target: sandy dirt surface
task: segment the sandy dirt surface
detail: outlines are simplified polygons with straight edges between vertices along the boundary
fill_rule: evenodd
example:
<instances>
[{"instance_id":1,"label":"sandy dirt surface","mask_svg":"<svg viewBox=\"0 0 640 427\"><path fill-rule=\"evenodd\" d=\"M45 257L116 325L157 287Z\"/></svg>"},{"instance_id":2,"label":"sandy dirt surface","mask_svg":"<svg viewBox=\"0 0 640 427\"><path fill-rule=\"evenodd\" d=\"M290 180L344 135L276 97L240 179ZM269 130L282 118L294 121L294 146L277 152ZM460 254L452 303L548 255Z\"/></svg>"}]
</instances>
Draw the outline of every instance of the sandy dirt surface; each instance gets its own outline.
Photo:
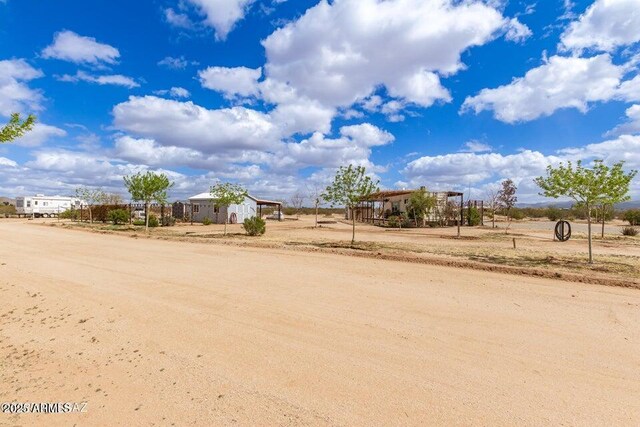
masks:
<instances>
[{"instance_id":1,"label":"sandy dirt surface","mask_svg":"<svg viewBox=\"0 0 640 427\"><path fill-rule=\"evenodd\" d=\"M0 414L0 425L123 425L478 425L640 425L640 291L424 265L331 255L133 238L76 231L16 221L0 223L0 402L88 402L86 414Z\"/></svg>"}]
</instances>

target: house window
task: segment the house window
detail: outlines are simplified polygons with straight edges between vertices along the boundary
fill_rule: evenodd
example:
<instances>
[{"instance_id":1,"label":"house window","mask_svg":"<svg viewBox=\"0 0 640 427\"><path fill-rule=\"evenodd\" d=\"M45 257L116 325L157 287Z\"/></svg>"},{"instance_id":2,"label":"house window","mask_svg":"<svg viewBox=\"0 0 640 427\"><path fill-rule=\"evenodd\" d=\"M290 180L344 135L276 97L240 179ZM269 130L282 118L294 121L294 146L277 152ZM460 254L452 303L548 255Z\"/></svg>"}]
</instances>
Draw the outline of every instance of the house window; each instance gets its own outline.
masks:
<instances>
[{"instance_id":1,"label":"house window","mask_svg":"<svg viewBox=\"0 0 640 427\"><path fill-rule=\"evenodd\" d=\"M197 214L198 212L199 214L199 206L200 208L199 204L193 204L192 207L193 213Z\"/></svg>"},{"instance_id":2,"label":"house window","mask_svg":"<svg viewBox=\"0 0 640 427\"><path fill-rule=\"evenodd\" d=\"M392 213L396 214L400 213L400 202L392 202Z\"/></svg>"}]
</instances>

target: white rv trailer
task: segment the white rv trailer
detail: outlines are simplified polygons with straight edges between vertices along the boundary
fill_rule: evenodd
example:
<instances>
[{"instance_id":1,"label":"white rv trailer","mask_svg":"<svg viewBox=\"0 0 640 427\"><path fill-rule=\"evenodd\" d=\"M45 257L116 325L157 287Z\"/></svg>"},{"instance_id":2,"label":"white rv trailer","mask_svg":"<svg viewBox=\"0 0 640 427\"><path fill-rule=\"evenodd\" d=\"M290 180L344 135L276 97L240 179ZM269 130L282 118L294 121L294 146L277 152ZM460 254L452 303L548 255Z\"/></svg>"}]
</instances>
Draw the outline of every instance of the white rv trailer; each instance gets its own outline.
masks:
<instances>
[{"instance_id":1,"label":"white rv trailer","mask_svg":"<svg viewBox=\"0 0 640 427\"><path fill-rule=\"evenodd\" d=\"M16 213L20 216L31 216L36 218L43 217L56 217L61 213L71 208L80 209L82 202L80 199L74 197L60 196L46 196L42 194L38 194L33 196L16 197Z\"/></svg>"}]
</instances>

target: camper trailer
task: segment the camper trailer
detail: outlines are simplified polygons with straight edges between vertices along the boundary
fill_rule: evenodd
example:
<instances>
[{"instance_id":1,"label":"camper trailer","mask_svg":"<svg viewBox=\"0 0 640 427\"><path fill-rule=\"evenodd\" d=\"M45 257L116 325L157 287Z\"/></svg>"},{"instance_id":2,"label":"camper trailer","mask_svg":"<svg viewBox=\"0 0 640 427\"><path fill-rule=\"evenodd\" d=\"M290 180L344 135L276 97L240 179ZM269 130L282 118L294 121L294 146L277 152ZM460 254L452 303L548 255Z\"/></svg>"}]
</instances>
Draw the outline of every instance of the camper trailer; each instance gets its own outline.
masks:
<instances>
[{"instance_id":1,"label":"camper trailer","mask_svg":"<svg viewBox=\"0 0 640 427\"><path fill-rule=\"evenodd\" d=\"M16 198L16 212L19 216L36 217L34 218L45 217L56 217L61 213L71 208L80 209L82 201L78 198L62 196L46 196L42 194L38 194L34 196L25 196Z\"/></svg>"}]
</instances>

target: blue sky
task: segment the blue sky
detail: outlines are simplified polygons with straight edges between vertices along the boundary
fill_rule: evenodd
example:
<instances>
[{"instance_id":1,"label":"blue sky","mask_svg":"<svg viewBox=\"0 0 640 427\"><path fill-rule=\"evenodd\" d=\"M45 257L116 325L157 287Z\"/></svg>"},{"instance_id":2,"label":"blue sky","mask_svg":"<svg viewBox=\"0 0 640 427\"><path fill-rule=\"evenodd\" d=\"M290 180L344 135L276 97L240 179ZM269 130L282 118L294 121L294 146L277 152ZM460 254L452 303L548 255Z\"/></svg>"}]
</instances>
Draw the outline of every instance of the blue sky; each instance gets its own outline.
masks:
<instances>
[{"instance_id":1,"label":"blue sky","mask_svg":"<svg viewBox=\"0 0 640 427\"><path fill-rule=\"evenodd\" d=\"M388 188L470 189L472 198L481 198L506 177L518 183L521 202L541 202L531 178L543 173L546 165L568 160L602 158L609 163L624 159L628 168L640 168L640 0L579 1L559 0L385 0L290 1L285 0L73 1L0 0L0 116L5 119L11 112L36 113L40 125L29 135L0 149L0 194L10 196L33 193L69 194L81 184L123 193L122 176L145 169L164 170L176 183L172 198L181 198L207 190L216 180L237 181L259 196L286 199L294 192L325 185L337 167L351 163L363 165ZM640 185L633 183L633 196L640 197Z\"/></svg>"}]
</instances>

